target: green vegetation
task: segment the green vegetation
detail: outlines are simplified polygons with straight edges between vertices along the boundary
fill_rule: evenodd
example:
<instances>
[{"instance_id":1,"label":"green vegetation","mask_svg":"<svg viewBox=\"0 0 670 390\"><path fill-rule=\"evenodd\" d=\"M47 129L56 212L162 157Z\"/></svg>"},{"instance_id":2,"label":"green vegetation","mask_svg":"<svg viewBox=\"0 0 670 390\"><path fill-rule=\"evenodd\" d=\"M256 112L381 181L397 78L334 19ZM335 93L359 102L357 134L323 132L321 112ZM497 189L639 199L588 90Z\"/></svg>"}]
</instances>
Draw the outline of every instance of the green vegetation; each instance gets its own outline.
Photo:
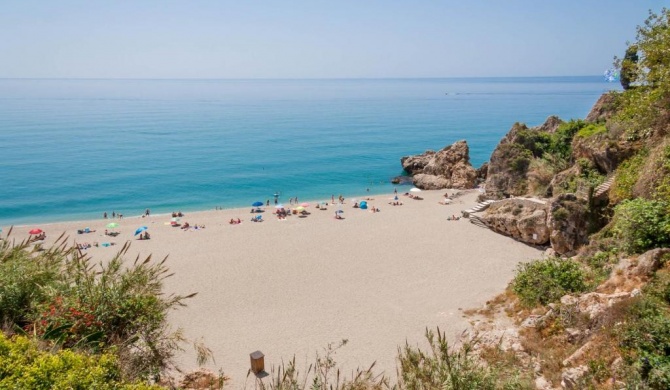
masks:
<instances>
[{"instance_id":1,"label":"green vegetation","mask_svg":"<svg viewBox=\"0 0 670 390\"><path fill-rule=\"evenodd\" d=\"M531 377L521 375L519 370L493 365L484 366L473 354L473 349L477 342L476 338L455 349L450 348L444 334L437 329L437 341L432 331L427 330L426 334L430 347L430 353L426 353L417 348L410 347L407 343L404 348L399 350L400 382L399 389L441 389L458 390L481 389L485 390L512 389L534 389Z\"/></svg>"},{"instance_id":2,"label":"green vegetation","mask_svg":"<svg viewBox=\"0 0 670 390\"><path fill-rule=\"evenodd\" d=\"M614 183L610 191L610 201L615 204L627 199L631 199L634 197L633 188L639 177L643 166L648 155L648 151L643 148L640 152L622 163L617 169Z\"/></svg>"},{"instance_id":3,"label":"green vegetation","mask_svg":"<svg viewBox=\"0 0 670 390\"><path fill-rule=\"evenodd\" d=\"M170 275L163 261L156 263L149 258L126 265L121 258L128 251L128 244L109 262L95 265L77 251L65 246L65 239L61 237L52 249L31 251L27 243L13 244L6 240L0 242L0 320L5 331L30 334L52 349L71 349L73 353L112 355L121 378L131 381L157 379L171 366L172 357L182 339L180 332L168 333L166 329L167 312L182 305L189 296L164 296L162 292L163 280Z\"/></svg>"},{"instance_id":4,"label":"green vegetation","mask_svg":"<svg viewBox=\"0 0 670 390\"><path fill-rule=\"evenodd\" d=\"M578 262L556 258L550 258L541 260L535 260L528 263L519 263L515 277L511 285L512 291L517 294L522 304L527 307L533 307L539 304L544 305L557 301L565 294L582 292L588 290L587 276Z\"/></svg>"},{"instance_id":5,"label":"green vegetation","mask_svg":"<svg viewBox=\"0 0 670 390\"><path fill-rule=\"evenodd\" d=\"M603 124L592 124L594 123L586 125L577 132L576 137L585 138L589 138L599 134L607 133L607 127Z\"/></svg>"},{"instance_id":6,"label":"green vegetation","mask_svg":"<svg viewBox=\"0 0 670 390\"><path fill-rule=\"evenodd\" d=\"M158 387L147 385L141 382L128 382L123 380L116 355L109 353L90 355L75 352L67 349L53 353L39 349L36 342L22 336L16 336L11 339L6 338L0 331L0 389L88 389L115 390L132 389L136 390L149 389L158 389Z\"/></svg>"},{"instance_id":7,"label":"green vegetation","mask_svg":"<svg viewBox=\"0 0 670 390\"><path fill-rule=\"evenodd\" d=\"M629 366L633 369L627 382L632 385L637 385L637 388L664 389L670 388L670 302L668 294L670 290L670 275L667 270L657 273L652 282L645 286L642 296L632 301L625 311L625 319L621 322L617 333L623 356Z\"/></svg>"},{"instance_id":8,"label":"green vegetation","mask_svg":"<svg viewBox=\"0 0 670 390\"><path fill-rule=\"evenodd\" d=\"M640 198L626 201L615 207L615 213L612 224L612 234L617 239L623 250L629 253L641 253L649 249L659 247L670 246L670 208L668 203L659 201L652 201Z\"/></svg>"},{"instance_id":9,"label":"green vegetation","mask_svg":"<svg viewBox=\"0 0 670 390\"><path fill-rule=\"evenodd\" d=\"M621 68L622 82L629 85L635 82L635 88L630 88L621 95L618 104L621 108L615 117L616 121L623 123L627 129L629 140L649 138L663 128L662 123L667 122L667 109L670 103L670 52L668 48L670 44L670 12L664 8L659 14L651 13L643 26L638 27L637 36L637 41L628 47L624 60L615 59L615 64ZM633 66L635 57L637 57L637 64Z\"/></svg>"}]
</instances>

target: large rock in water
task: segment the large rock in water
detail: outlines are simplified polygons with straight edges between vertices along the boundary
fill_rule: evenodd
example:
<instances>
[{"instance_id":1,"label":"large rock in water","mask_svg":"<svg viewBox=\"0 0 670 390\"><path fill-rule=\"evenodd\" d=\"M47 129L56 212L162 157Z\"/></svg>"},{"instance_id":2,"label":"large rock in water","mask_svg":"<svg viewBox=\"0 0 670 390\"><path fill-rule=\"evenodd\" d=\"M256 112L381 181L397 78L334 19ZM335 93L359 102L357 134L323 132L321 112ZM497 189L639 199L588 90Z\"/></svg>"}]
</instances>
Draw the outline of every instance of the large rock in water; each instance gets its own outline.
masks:
<instances>
[{"instance_id":1,"label":"large rock in water","mask_svg":"<svg viewBox=\"0 0 670 390\"><path fill-rule=\"evenodd\" d=\"M401 158L403 169L413 176L414 185L423 189L434 189L453 188L464 189L473 188L475 184L477 176L477 172L470 163L469 158L469 148L466 141L459 141L437 152L433 151L427 151L423 154L414 156L406 156Z\"/></svg>"}]
</instances>

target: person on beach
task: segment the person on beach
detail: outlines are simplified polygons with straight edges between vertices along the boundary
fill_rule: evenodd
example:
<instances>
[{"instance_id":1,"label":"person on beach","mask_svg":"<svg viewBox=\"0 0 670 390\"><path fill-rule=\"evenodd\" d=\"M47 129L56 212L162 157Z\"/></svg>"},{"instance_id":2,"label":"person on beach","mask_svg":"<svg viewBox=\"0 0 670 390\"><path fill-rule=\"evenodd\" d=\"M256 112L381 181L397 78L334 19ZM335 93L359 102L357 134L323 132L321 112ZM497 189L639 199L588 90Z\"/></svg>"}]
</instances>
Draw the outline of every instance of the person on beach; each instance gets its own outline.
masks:
<instances>
[{"instance_id":1,"label":"person on beach","mask_svg":"<svg viewBox=\"0 0 670 390\"><path fill-rule=\"evenodd\" d=\"M103 214L103 218L106 219L107 219L108 215L107 217L107 212L104 212Z\"/></svg>"},{"instance_id":2,"label":"person on beach","mask_svg":"<svg viewBox=\"0 0 670 390\"><path fill-rule=\"evenodd\" d=\"M112 213L112 218L115 218L116 216L116 214L114 210Z\"/></svg>"},{"instance_id":3,"label":"person on beach","mask_svg":"<svg viewBox=\"0 0 670 390\"><path fill-rule=\"evenodd\" d=\"M266 206L269 206L270 205L270 201L269 198L266 202Z\"/></svg>"}]
</instances>

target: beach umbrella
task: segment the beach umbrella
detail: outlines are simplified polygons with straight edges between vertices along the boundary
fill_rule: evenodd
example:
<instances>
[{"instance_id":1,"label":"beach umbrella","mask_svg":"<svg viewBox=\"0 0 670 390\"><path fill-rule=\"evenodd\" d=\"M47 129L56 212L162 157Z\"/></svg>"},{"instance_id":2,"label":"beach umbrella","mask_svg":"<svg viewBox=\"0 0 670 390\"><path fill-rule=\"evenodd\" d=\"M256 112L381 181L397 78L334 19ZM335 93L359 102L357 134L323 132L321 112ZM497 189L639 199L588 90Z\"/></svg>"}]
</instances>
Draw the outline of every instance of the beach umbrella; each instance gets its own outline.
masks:
<instances>
[{"instance_id":1,"label":"beach umbrella","mask_svg":"<svg viewBox=\"0 0 670 390\"><path fill-rule=\"evenodd\" d=\"M141 226L143 227L140 227L136 230L134 235L137 235L143 232L149 228L145 226Z\"/></svg>"},{"instance_id":2,"label":"beach umbrella","mask_svg":"<svg viewBox=\"0 0 670 390\"><path fill-rule=\"evenodd\" d=\"M274 207L277 209L283 209L284 207L283 205L279 204Z\"/></svg>"},{"instance_id":3,"label":"beach umbrella","mask_svg":"<svg viewBox=\"0 0 670 390\"><path fill-rule=\"evenodd\" d=\"M259 207L264 205L264 203L260 201L257 201L251 204L253 205L251 206L255 207Z\"/></svg>"},{"instance_id":4,"label":"beach umbrella","mask_svg":"<svg viewBox=\"0 0 670 390\"><path fill-rule=\"evenodd\" d=\"M180 220L181 219L177 217L173 217L172 219L171 217L171 222L179 222Z\"/></svg>"},{"instance_id":5,"label":"beach umbrella","mask_svg":"<svg viewBox=\"0 0 670 390\"><path fill-rule=\"evenodd\" d=\"M42 230L38 228L34 228L29 231L29 234L33 235L42 233L43 232Z\"/></svg>"},{"instance_id":6,"label":"beach umbrella","mask_svg":"<svg viewBox=\"0 0 670 390\"><path fill-rule=\"evenodd\" d=\"M418 188L414 187L410 189L410 192L421 192L422 190Z\"/></svg>"},{"instance_id":7,"label":"beach umbrella","mask_svg":"<svg viewBox=\"0 0 670 390\"><path fill-rule=\"evenodd\" d=\"M302 206L299 206L294 209L298 211L301 212L299 211L303 211L306 209Z\"/></svg>"},{"instance_id":8,"label":"beach umbrella","mask_svg":"<svg viewBox=\"0 0 670 390\"><path fill-rule=\"evenodd\" d=\"M106 228L113 229L117 228L119 226L118 223L114 222L112 222L108 224L107 223Z\"/></svg>"},{"instance_id":9,"label":"beach umbrella","mask_svg":"<svg viewBox=\"0 0 670 390\"><path fill-rule=\"evenodd\" d=\"M303 207L309 207L310 205L311 204L304 202L306 203L301 203L300 206Z\"/></svg>"},{"instance_id":10,"label":"beach umbrella","mask_svg":"<svg viewBox=\"0 0 670 390\"><path fill-rule=\"evenodd\" d=\"M362 209L367 209L367 202L365 201L361 201L359 206L361 210Z\"/></svg>"}]
</instances>

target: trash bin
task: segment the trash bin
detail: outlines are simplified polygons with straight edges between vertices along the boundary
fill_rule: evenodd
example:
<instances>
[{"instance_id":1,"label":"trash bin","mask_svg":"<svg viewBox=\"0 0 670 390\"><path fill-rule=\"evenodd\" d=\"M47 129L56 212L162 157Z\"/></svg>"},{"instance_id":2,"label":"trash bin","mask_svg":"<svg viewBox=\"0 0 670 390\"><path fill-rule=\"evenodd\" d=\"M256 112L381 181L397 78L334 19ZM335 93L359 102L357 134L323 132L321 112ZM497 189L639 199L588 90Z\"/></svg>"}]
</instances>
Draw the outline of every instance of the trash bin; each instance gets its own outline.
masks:
<instances>
[{"instance_id":1,"label":"trash bin","mask_svg":"<svg viewBox=\"0 0 670 390\"><path fill-rule=\"evenodd\" d=\"M255 351L250 354L251 368L251 369L254 374L258 374L264 371L264 354L260 351Z\"/></svg>"}]
</instances>

